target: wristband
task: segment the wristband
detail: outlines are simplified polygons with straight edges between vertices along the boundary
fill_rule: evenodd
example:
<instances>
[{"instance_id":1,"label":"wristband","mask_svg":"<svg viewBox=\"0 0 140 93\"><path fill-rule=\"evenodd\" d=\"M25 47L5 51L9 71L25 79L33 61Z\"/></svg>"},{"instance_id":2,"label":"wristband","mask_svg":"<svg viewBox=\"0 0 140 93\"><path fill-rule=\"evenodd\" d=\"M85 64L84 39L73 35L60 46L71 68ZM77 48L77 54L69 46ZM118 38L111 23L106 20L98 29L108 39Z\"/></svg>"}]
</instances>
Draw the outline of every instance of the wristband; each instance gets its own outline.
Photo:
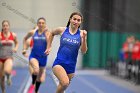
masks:
<instances>
[{"instance_id":1,"label":"wristband","mask_svg":"<svg viewBox=\"0 0 140 93\"><path fill-rule=\"evenodd\" d=\"M27 49L26 51L25 48L22 52L23 55L26 54Z\"/></svg>"}]
</instances>

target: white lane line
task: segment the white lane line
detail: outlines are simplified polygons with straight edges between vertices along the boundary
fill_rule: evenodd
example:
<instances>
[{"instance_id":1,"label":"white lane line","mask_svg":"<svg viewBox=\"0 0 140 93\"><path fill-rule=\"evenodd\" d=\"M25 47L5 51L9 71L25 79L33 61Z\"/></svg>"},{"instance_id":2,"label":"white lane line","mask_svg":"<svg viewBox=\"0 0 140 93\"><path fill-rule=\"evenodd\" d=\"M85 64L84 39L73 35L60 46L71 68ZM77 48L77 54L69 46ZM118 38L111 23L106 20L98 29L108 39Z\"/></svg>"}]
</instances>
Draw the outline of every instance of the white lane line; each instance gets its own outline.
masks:
<instances>
[{"instance_id":1,"label":"white lane line","mask_svg":"<svg viewBox=\"0 0 140 93\"><path fill-rule=\"evenodd\" d=\"M29 83L29 79L31 79L29 78L29 75L27 75L27 76L23 82L19 90L17 93L22 93L23 92L23 93L27 93L27 92L23 92L23 90L25 90L25 88L27 85L26 85L26 82L28 84ZM18 81L17 82L18 82ZM25 86L26 85L26 86Z\"/></svg>"},{"instance_id":2,"label":"white lane line","mask_svg":"<svg viewBox=\"0 0 140 93\"><path fill-rule=\"evenodd\" d=\"M92 83L91 83L87 80L81 77L77 77L77 79L78 79L86 85L95 91L97 92L95 93L106 93L104 92L97 87Z\"/></svg>"},{"instance_id":3,"label":"white lane line","mask_svg":"<svg viewBox=\"0 0 140 93\"><path fill-rule=\"evenodd\" d=\"M30 87L32 80L31 76L30 76L27 82L25 83L27 83L24 89L23 93L27 93L28 91L29 86Z\"/></svg>"},{"instance_id":4,"label":"white lane line","mask_svg":"<svg viewBox=\"0 0 140 93\"><path fill-rule=\"evenodd\" d=\"M51 74L51 75L56 85L58 86L59 82L59 81L56 76L52 73Z\"/></svg>"}]
</instances>

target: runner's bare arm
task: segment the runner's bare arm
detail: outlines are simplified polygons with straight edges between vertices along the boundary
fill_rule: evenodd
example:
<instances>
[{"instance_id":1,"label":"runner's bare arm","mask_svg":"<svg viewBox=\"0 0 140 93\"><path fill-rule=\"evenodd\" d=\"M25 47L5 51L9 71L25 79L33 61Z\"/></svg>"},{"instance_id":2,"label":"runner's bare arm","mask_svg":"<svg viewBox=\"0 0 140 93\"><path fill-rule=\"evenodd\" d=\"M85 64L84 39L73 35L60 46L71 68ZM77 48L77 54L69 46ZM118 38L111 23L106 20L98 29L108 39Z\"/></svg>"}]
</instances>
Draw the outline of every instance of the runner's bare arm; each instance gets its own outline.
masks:
<instances>
[{"instance_id":1,"label":"runner's bare arm","mask_svg":"<svg viewBox=\"0 0 140 93\"><path fill-rule=\"evenodd\" d=\"M81 49L82 53L86 53L87 49L87 31L85 30L81 30L81 34L80 32L81 36Z\"/></svg>"},{"instance_id":2,"label":"runner's bare arm","mask_svg":"<svg viewBox=\"0 0 140 93\"><path fill-rule=\"evenodd\" d=\"M32 36L33 35L35 31L33 30L31 30L31 31L27 33L27 34L23 39L23 50L26 50L26 40Z\"/></svg>"},{"instance_id":3,"label":"runner's bare arm","mask_svg":"<svg viewBox=\"0 0 140 93\"><path fill-rule=\"evenodd\" d=\"M13 50L13 52L17 52L17 50L19 46L18 39L17 41L17 36L14 32L13 34L14 38L14 42L15 46Z\"/></svg>"}]
</instances>

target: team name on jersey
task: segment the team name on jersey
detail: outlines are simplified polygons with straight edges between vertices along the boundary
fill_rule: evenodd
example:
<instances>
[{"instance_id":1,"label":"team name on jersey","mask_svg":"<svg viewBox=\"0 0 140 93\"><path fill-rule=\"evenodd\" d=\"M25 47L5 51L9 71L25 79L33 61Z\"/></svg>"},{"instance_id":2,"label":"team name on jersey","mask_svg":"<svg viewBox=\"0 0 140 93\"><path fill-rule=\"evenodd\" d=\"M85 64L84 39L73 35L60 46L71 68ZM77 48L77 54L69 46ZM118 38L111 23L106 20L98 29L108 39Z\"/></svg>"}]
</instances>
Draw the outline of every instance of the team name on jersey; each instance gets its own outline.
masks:
<instances>
[{"instance_id":1,"label":"team name on jersey","mask_svg":"<svg viewBox=\"0 0 140 93\"><path fill-rule=\"evenodd\" d=\"M64 38L63 37L63 41L71 42L72 43L79 44L79 43L76 39Z\"/></svg>"},{"instance_id":2,"label":"team name on jersey","mask_svg":"<svg viewBox=\"0 0 140 93\"><path fill-rule=\"evenodd\" d=\"M34 39L38 39L39 41L39 39L44 40L47 38L43 37L39 37L35 36Z\"/></svg>"},{"instance_id":3,"label":"team name on jersey","mask_svg":"<svg viewBox=\"0 0 140 93\"><path fill-rule=\"evenodd\" d=\"M4 43L1 45L6 46L12 46L12 43Z\"/></svg>"},{"instance_id":4,"label":"team name on jersey","mask_svg":"<svg viewBox=\"0 0 140 93\"><path fill-rule=\"evenodd\" d=\"M12 46L14 42L12 40L6 41L4 40L0 43L4 46Z\"/></svg>"}]
</instances>

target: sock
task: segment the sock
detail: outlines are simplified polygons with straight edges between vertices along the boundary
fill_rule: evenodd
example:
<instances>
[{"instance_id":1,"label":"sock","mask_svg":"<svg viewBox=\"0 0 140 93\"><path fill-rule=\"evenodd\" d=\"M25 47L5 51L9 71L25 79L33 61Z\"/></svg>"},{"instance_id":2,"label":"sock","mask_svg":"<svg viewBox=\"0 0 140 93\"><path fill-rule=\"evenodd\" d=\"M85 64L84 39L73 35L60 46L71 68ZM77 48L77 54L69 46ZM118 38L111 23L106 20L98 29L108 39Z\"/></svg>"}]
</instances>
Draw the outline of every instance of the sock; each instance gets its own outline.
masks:
<instances>
[{"instance_id":1,"label":"sock","mask_svg":"<svg viewBox=\"0 0 140 93\"><path fill-rule=\"evenodd\" d=\"M37 93L39 89L41 82L37 81L36 83L35 92Z\"/></svg>"},{"instance_id":2,"label":"sock","mask_svg":"<svg viewBox=\"0 0 140 93\"><path fill-rule=\"evenodd\" d=\"M32 84L34 85L36 81L37 77L38 76L33 74L32 77Z\"/></svg>"},{"instance_id":3,"label":"sock","mask_svg":"<svg viewBox=\"0 0 140 93\"><path fill-rule=\"evenodd\" d=\"M7 80L10 76L10 74L6 73L5 74L7 78Z\"/></svg>"}]
</instances>

